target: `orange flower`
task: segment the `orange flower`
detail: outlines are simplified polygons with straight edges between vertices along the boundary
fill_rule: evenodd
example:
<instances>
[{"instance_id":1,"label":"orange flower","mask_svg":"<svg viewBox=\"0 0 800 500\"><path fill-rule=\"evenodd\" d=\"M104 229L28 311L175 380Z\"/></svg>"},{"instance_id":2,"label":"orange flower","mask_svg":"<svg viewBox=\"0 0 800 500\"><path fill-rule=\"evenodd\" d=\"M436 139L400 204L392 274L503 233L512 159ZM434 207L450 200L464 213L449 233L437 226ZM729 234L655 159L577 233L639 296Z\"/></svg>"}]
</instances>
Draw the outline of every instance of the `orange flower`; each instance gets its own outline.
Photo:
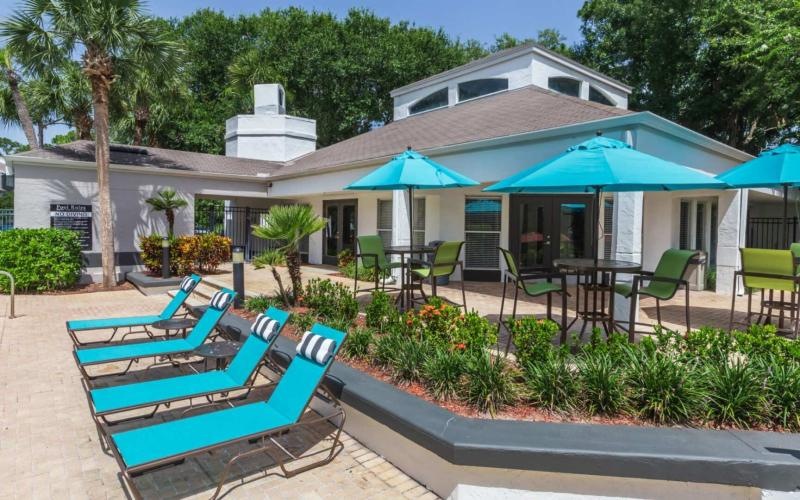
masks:
<instances>
[{"instance_id":1,"label":"orange flower","mask_svg":"<svg viewBox=\"0 0 800 500\"><path fill-rule=\"evenodd\" d=\"M408 319L406 322L406 324L410 326L411 325L413 324L413 320L412 319Z\"/></svg>"},{"instance_id":2,"label":"orange flower","mask_svg":"<svg viewBox=\"0 0 800 500\"><path fill-rule=\"evenodd\" d=\"M465 350L466 348L466 344L464 343L458 343L457 345L456 343L456 348L460 350Z\"/></svg>"},{"instance_id":3,"label":"orange flower","mask_svg":"<svg viewBox=\"0 0 800 500\"><path fill-rule=\"evenodd\" d=\"M440 311L436 310L438 311L434 311L434 315L439 316L441 315Z\"/></svg>"}]
</instances>

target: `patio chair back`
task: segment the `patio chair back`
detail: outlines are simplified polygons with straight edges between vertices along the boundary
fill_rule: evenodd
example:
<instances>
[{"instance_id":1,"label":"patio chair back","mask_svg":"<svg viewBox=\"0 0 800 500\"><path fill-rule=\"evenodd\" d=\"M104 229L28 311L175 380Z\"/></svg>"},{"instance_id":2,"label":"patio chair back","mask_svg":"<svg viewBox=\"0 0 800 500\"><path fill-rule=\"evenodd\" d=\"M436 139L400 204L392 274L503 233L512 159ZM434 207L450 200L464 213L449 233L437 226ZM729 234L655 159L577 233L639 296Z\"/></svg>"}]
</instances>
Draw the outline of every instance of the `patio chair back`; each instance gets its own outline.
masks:
<instances>
[{"instance_id":1,"label":"patio chair back","mask_svg":"<svg viewBox=\"0 0 800 500\"><path fill-rule=\"evenodd\" d=\"M187 290L181 287L177 291L172 299L165 308L159 315L162 320L166 320L171 318L175 315L197 285L203 279L195 273L188 277L193 281L193 285Z\"/></svg>"},{"instance_id":2,"label":"patio chair back","mask_svg":"<svg viewBox=\"0 0 800 500\"><path fill-rule=\"evenodd\" d=\"M461 250L465 241L447 241L442 243L437 247L433 257L433 264L431 273L432 277L447 276L452 275L455 270Z\"/></svg>"},{"instance_id":3,"label":"patio chair back","mask_svg":"<svg viewBox=\"0 0 800 500\"><path fill-rule=\"evenodd\" d=\"M741 248L742 266L742 277L744 286L748 288L795 292L796 288L796 283L794 279L795 271L794 258L791 250L781 250L750 248ZM785 276L786 279L757 276L752 274L763 274L779 276Z\"/></svg>"},{"instance_id":4,"label":"patio chair back","mask_svg":"<svg viewBox=\"0 0 800 500\"><path fill-rule=\"evenodd\" d=\"M508 250L498 246L498 249L501 253L503 257L506 264L507 272L512 275L517 279L519 275L518 270L515 259L512 253Z\"/></svg>"},{"instance_id":5,"label":"patio chair back","mask_svg":"<svg viewBox=\"0 0 800 500\"><path fill-rule=\"evenodd\" d=\"M366 269L373 269L376 265L376 258L371 255L377 255L377 265L379 270L383 270L387 267L388 263L385 252L383 241L379 235L366 235L357 237L359 252L361 258L362 266Z\"/></svg>"},{"instance_id":6,"label":"patio chair back","mask_svg":"<svg viewBox=\"0 0 800 500\"><path fill-rule=\"evenodd\" d=\"M696 256L698 252L691 250L683 250L671 248L665 251L662 255L653 274L653 278L667 278L671 280L682 280L692 258ZM673 297L679 288L679 283L653 280L646 286L652 295L667 300Z\"/></svg>"},{"instance_id":7,"label":"patio chair back","mask_svg":"<svg viewBox=\"0 0 800 500\"><path fill-rule=\"evenodd\" d=\"M345 338L345 333L318 323L311 328L312 333L331 339L335 342L333 353L325 364L321 364L300 354L295 355L268 401L269 406L294 423L299 420L325 374L335 358Z\"/></svg>"},{"instance_id":8,"label":"patio chair back","mask_svg":"<svg viewBox=\"0 0 800 500\"><path fill-rule=\"evenodd\" d=\"M240 385L245 385L264 358L267 352L275 341L268 342L259 336L251 333L246 340L225 370L226 374ZM265 315L279 323L278 332L283 329L288 320L290 314L274 307L270 307L266 312Z\"/></svg>"},{"instance_id":9,"label":"patio chair back","mask_svg":"<svg viewBox=\"0 0 800 500\"><path fill-rule=\"evenodd\" d=\"M199 347L213 330L233 302L237 292L224 287L220 292L216 292L210 301L209 305L187 337L186 342L194 348Z\"/></svg>"}]
</instances>

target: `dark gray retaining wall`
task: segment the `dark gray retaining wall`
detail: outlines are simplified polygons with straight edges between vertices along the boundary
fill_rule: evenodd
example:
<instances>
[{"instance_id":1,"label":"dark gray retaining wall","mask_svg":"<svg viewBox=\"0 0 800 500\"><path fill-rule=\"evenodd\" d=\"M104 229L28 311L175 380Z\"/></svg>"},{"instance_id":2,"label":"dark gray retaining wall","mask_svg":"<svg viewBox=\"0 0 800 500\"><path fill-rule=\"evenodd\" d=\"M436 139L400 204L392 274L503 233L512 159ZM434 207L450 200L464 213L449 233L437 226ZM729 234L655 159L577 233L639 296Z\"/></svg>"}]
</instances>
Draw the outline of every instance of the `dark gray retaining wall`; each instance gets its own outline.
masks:
<instances>
[{"instance_id":1,"label":"dark gray retaining wall","mask_svg":"<svg viewBox=\"0 0 800 500\"><path fill-rule=\"evenodd\" d=\"M342 383L341 397L342 401L453 464L461 465L620 477L722 484L786 491L800 491L800 435L750 431L722 431L699 429L530 422L463 418L340 363L335 363L330 373ZM249 322L228 313L219 325L233 337L249 331ZM275 348L293 357L295 342L280 336Z\"/></svg>"}]
</instances>

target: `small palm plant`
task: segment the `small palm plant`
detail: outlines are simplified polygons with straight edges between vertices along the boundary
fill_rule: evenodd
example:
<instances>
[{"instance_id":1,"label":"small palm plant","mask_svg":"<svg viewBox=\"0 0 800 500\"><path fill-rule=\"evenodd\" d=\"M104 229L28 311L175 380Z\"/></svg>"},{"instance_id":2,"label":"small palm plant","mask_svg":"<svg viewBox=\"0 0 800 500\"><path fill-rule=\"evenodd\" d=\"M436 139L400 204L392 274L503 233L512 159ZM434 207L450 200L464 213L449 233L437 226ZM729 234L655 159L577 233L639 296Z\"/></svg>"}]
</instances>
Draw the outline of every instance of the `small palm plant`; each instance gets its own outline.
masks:
<instances>
[{"instance_id":1,"label":"small palm plant","mask_svg":"<svg viewBox=\"0 0 800 500\"><path fill-rule=\"evenodd\" d=\"M315 214L309 205L283 205L281 206L273 206L268 213L263 216L261 225L253 226L253 235L260 238L277 242L281 246L277 249L284 255L291 282L293 294L295 299L302 294L301 266L300 245L303 239L323 229L327 225L327 220Z\"/></svg>"},{"instance_id":2,"label":"small palm plant","mask_svg":"<svg viewBox=\"0 0 800 500\"><path fill-rule=\"evenodd\" d=\"M252 263L256 269L261 269L265 267L269 267L278 287L279 295L285 306L289 307L290 305L291 290L287 292L283 284L283 282L277 267L285 264L285 257L283 253L278 250L269 250L262 253L254 259Z\"/></svg>"},{"instance_id":3,"label":"small palm plant","mask_svg":"<svg viewBox=\"0 0 800 500\"><path fill-rule=\"evenodd\" d=\"M157 196L146 199L146 203L150 205L152 211L163 211L167 220L169 235L171 238L174 233L175 211L188 205L187 201L179 197L174 189L169 188L158 192Z\"/></svg>"}]
</instances>

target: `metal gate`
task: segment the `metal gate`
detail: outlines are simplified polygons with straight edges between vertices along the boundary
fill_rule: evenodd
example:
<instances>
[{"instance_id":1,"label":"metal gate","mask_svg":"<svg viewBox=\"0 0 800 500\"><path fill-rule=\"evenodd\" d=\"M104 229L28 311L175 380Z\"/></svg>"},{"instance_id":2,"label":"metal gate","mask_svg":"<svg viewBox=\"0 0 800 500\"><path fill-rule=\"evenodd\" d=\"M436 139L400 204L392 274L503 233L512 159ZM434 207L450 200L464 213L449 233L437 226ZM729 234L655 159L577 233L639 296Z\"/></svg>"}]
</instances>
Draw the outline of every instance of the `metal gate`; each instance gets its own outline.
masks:
<instances>
[{"instance_id":1,"label":"metal gate","mask_svg":"<svg viewBox=\"0 0 800 500\"><path fill-rule=\"evenodd\" d=\"M782 241L781 234L783 221L782 217L767 218L765 217L750 217L748 221L746 237L746 246L752 248L782 249ZM797 229L798 221L797 217L790 217L787 221L789 240L791 242L797 241Z\"/></svg>"},{"instance_id":2,"label":"metal gate","mask_svg":"<svg viewBox=\"0 0 800 500\"><path fill-rule=\"evenodd\" d=\"M12 229L14 226L14 214L13 209L0 209L0 231L5 230Z\"/></svg>"},{"instance_id":3,"label":"metal gate","mask_svg":"<svg viewBox=\"0 0 800 500\"><path fill-rule=\"evenodd\" d=\"M267 250L279 248L279 242L262 239L252 235L252 226L261 224L262 216L268 212L270 208L210 206L196 211L194 233L199 234L214 233L231 238L233 246L242 246L245 250L245 259L250 260ZM306 238L301 244L301 253L305 258L308 248L308 242Z\"/></svg>"}]
</instances>

